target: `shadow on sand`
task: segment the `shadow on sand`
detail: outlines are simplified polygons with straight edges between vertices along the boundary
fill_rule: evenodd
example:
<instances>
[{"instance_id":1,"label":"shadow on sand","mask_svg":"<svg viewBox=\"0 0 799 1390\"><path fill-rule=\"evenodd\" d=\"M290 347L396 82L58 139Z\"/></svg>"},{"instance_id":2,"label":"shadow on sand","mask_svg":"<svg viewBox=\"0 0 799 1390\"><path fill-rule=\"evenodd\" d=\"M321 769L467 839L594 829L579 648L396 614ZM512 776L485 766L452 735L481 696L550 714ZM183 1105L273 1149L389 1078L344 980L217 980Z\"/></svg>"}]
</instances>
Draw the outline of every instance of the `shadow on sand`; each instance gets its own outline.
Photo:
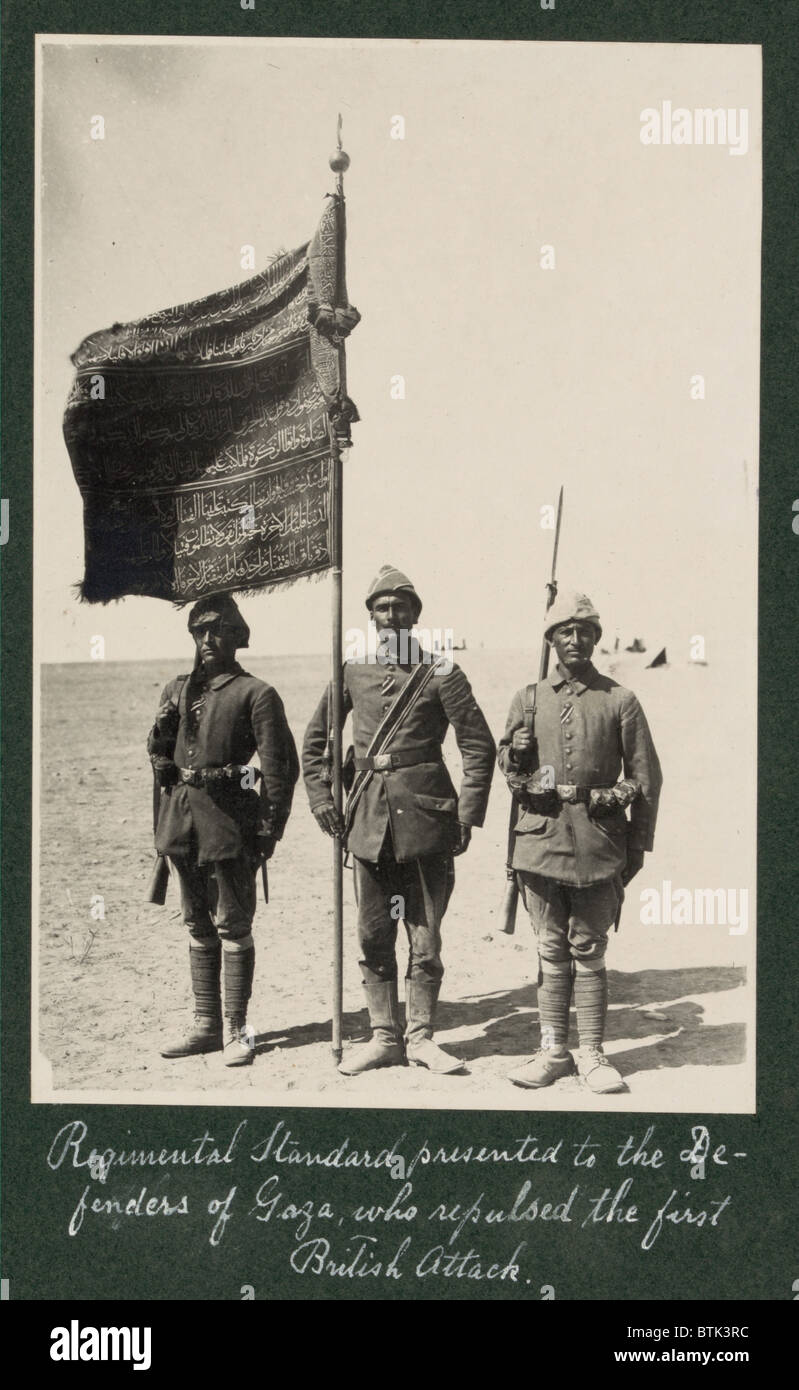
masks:
<instances>
[{"instance_id":1,"label":"shadow on sand","mask_svg":"<svg viewBox=\"0 0 799 1390\"><path fill-rule=\"evenodd\" d=\"M741 988L747 975L742 967L696 968L628 973L612 971L608 973L610 1006L606 1036L608 1041L642 1039L642 1046L614 1052L613 1060L624 1073L688 1065L734 1065L745 1061L745 1026L738 1022L708 1026L703 1023L703 1009L696 996ZM533 983L517 989L440 1004L437 1019L437 1038L466 1062L493 1055L529 1056L537 1046L537 989ZM257 1035L255 1053L330 1042L330 1020ZM346 1042L363 1040L370 1035L366 1009L343 1016L343 1035ZM474 1028L476 1036L449 1043L446 1032ZM569 1046L577 1042L573 1011Z\"/></svg>"}]
</instances>

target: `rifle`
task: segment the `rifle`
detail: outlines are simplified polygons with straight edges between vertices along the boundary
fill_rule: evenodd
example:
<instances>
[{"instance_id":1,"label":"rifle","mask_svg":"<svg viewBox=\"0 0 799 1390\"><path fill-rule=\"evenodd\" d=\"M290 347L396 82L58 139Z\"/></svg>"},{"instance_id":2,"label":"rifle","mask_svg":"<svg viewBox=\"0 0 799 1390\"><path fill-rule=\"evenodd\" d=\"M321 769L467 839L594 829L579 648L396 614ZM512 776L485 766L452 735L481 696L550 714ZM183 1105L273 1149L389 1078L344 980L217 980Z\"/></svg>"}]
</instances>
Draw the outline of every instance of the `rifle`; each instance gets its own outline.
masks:
<instances>
[{"instance_id":1,"label":"rifle","mask_svg":"<svg viewBox=\"0 0 799 1390\"><path fill-rule=\"evenodd\" d=\"M145 902L160 905L165 903L170 871L167 859L162 855L157 853L155 862L148 882ZM161 800L161 785L157 771L153 766L153 835L156 836ZM189 676L180 676L176 687L178 708L182 691L188 680ZM195 670L198 665L198 657L195 657Z\"/></svg>"},{"instance_id":2,"label":"rifle","mask_svg":"<svg viewBox=\"0 0 799 1390\"><path fill-rule=\"evenodd\" d=\"M169 879L169 868L167 859L162 854L157 854L148 884L145 902L164 906L166 899L167 887ZM157 773L154 767L153 772L153 833L156 834L160 806L161 788Z\"/></svg>"},{"instance_id":3,"label":"rifle","mask_svg":"<svg viewBox=\"0 0 799 1390\"><path fill-rule=\"evenodd\" d=\"M499 930L506 935L512 935L515 931L519 892L518 880L512 866L515 837L515 828L521 807L515 796L512 796L510 805L505 873L506 884L499 911ZM554 603L557 593L556 569L563 504L563 485L559 493L550 580L546 584L547 592L546 613ZM539 684L545 679L548 673L550 647L545 637L542 644L538 678ZM532 757L532 748L520 766L520 770L525 770ZM529 713L531 734L535 705L535 692Z\"/></svg>"}]
</instances>

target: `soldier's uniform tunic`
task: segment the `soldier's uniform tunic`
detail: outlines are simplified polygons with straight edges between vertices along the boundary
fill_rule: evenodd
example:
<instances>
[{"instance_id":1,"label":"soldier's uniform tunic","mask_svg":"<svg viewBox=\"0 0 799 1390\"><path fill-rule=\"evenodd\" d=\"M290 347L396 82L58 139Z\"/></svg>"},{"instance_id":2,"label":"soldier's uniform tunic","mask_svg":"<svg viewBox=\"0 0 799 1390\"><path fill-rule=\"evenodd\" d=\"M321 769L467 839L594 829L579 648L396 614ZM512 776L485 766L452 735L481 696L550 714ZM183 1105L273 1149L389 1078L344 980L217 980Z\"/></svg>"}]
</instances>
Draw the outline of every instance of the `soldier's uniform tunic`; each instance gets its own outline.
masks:
<instances>
[{"instance_id":1,"label":"soldier's uniform tunic","mask_svg":"<svg viewBox=\"0 0 799 1390\"><path fill-rule=\"evenodd\" d=\"M391 753L409 764L374 773L355 810L346 843L354 858L361 966L364 983L396 979L396 912L392 916L392 898L402 897L410 950L408 978L442 978L440 926L454 882L452 851L458 840L458 823L481 827L485 817L494 759L494 741L464 673L454 665L446 674L434 674L390 745ZM413 664L349 661L344 668L344 711L352 714L352 736L356 761L365 759L371 740L402 686L411 678ZM312 811L332 802L331 792L322 775L328 727L328 696L325 692L308 727L303 746L303 773ZM458 797L442 757L442 742L451 723L462 758L463 782Z\"/></svg>"},{"instance_id":2,"label":"soldier's uniform tunic","mask_svg":"<svg viewBox=\"0 0 799 1390\"><path fill-rule=\"evenodd\" d=\"M156 833L156 850L171 859L179 875L184 919L192 938L240 938L250 932L255 909L254 865L258 857L258 836L280 840L289 815L299 769L296 750L279 695L271 686L245 672L237 662L234 668L206 680L178 678L167 685L161 695L161 708L172 707L177 715L173 757L177 779L163 791ZM246 766L257 751L261 775L256 789L242 786L242 774L202 782L201 773L206 770ZM150 754L162 746L157 724L147 739Z\"/></svg>"},{"instance_id":3,"label":"soldier's uniform tunic","mask_svg":"<svg viewBox=\"0 0 799 1390\"><path fill-rule=\"evenodd\" d=\"M559 599L548 615L545 639L578 655L582 646L585 656L571 675L561 664L537 686L531 728L527 687L514 696L497 759L520 803L521 812L514 827L512 862L536 936L539 957L538 994L541 1048L532 1060L509 1074L516 1084L533 1087L547 1085L574 1070L574 1061L567 1049L570 999L574 996L580 1045L578 1068L590 1089L600 1092L624 1090L624 1081L602 1052L608 1004L605 958L609 929L617 918L623 895L623 874L652 848L661 784L661 770L644 713L635 695L596 670L587 658L593 648L589 630L601 637L600 618L587 596L576 594ZM528 748L513 749L514 736L523 729L533 737ZM631 796L629 822L624 810Z\"/></svg>"},{"instance_id":4,"label":"soldier's uniform tunic","mask_svg":"<svg viewBox=\"0 0 799 1390\"><path fill-rule=\"evenodd\" d=\"M147 746L161 791L155 835L156 851L169 859L179 880L183 915L189 934L189 959L195 1006L194 1028L173 1043L162 1045L162 1056L174 1058L223 1049L225 1066L241 1066L253 1062L252 1033L245 1025L255 967L255 949L251 932L256 903L255 874L284 832L299 771L296 749L278 692L242 669L232 658L236 648L249 645L249 629L230 595L211 595L195 604L189 615L189 630L194 634L197 651L193 673L166 684ZM228 1036L223 1039L222 971L224 957L224 1015ZM249 764L256 751L260 761L260 778ZM214 657L205 664L202 650Z\"/></svg>"},{"instance_id":5,"label":"soldier's uniform tunic","mask_svg":"<svg viewBox=\"0 0 799 1390\"><path fill-rule=\"evenodd\" d=\"M519 871L525 902L537 934L539 954L543 960L596 959L604 955L609 928L613 924L621 899L620 876L626 865L628 849L652 850L662 777L659 763L643 710L636 696L590 666L584 680L569 676L559 666L537 687L534 727L536 754L533 768L551 767L555 784L607 789L622 775L640 786L640 795L631 803L629 823L621 806L603 815L591 815L585 802L560 801L553 793L549 815L526 809L516 823L512 867ZM526 689L515 694L498 752L498 761L505 775L517 773L520 763L512 747L513 733L525 726Z\"/></svg>"}]
</instances>

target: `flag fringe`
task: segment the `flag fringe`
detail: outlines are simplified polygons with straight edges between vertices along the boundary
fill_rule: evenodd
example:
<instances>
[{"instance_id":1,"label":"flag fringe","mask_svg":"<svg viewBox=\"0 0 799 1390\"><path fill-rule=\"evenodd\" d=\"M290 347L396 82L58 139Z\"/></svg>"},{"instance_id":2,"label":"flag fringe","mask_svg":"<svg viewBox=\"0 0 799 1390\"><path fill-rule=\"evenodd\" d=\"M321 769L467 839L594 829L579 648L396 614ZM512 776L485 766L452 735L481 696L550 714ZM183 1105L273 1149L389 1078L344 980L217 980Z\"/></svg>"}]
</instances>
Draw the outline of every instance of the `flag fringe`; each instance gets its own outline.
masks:
<instances>
[{"instance_id":1,"label":"flag fringe","mask_svg":"<svg viewBox=\"0 0 799 1390\"><path fill-rule=\"evenodd\" d=\"M77 601L83 604L106 606L111 603L121 603L124 596L116 595L90 597L86 592L86 581L83 580L70 585L72 595Z\"/></svg>"},{"instance_id":2,"label":"flag fringe","mask_svg":"<svg viewBox=\"0 0 799 1390\"><path fill-rule=\"evenodd\" d=\"M296 575L252 588L240 588L214 591L218 593L226 593L248 599L280 589L288 589L300 583L323 581L330 572L329 567L307 574ZM125 597L157 597L152 595L127 595L91 596L86 593L86 584L84 579L70 586L73 598L82 604L106 606L111 603L121 603ZM211 596L209 594L180 599L161 598L161 601L169 602L176 611L181 611L190 604L197 602L198 598Z\"/></svg>"}]
</instances>

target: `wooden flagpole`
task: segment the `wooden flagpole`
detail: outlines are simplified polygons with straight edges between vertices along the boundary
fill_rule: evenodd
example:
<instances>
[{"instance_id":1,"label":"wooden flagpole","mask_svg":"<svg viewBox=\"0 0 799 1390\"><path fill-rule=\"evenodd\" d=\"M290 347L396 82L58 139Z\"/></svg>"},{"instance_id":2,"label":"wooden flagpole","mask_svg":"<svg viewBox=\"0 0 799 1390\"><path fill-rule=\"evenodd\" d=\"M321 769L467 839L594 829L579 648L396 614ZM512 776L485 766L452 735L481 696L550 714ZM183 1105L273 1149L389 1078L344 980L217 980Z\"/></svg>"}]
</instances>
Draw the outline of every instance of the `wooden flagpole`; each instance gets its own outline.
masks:
<instances>
[{"instance_id":1,"label":"wooden flagpole","mask_svg":"<svg viewBox=\"0 0 799 1390\"><path fill-rule=\"evenodd\" d=\"M333 430L331 436L333 445L332 454L332 618L331 681L332 703L332 795L339 817L343 819L342 750L343 710L342 660L343 644L342 599L343 521L343 486L341 450ZM335 1065L342 1059L343 972L343 836L334 838L333 863L334 918L332 1027L331 1045ZM337 127L337 149L328 161L336 176L338 232L337 247L338 258L336 307L341 307L345 278L345 245L346 227L343 176L351 161L341 145L341 117L339 113ZM347 391L345 345L341 340L338 345L340 398L345 399Z\"/></svg>"}]
</instances>

